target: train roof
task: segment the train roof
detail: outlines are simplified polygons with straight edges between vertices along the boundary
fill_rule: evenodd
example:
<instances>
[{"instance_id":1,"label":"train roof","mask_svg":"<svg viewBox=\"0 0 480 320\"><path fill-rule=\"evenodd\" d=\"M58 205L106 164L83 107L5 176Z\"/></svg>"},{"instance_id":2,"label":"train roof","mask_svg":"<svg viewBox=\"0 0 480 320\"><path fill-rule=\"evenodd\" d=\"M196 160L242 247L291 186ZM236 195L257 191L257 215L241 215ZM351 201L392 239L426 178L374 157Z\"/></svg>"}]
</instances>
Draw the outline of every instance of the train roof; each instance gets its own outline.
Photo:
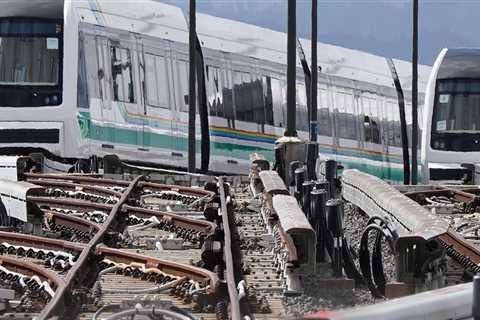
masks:
<instances>
[{"instance_id":1,"label":"train roof","mask_svg":"<svg viewBox=\"0 0 480 320\"><path fill-rule=\"evenodd\" d=\"M83 20L90 23L103 25L184 43L188 43L188 27L186 14L178 7L151 0L133 1L124 1L120 7L116 1L89 0L65 0L74 6ZM241 22L213 16L207 14L197 13L197 32L202 45L205 48L231 53L274 62L285 65L287 58L287 34L269 29ZM322 68L323 74L390 87L394 87L390 70L384 57L360 51L318 42L318 63ZM411 90L411 63L406 61L393 59L404 90ZM419 64L419 92L425 92L431 67ZM310 65L310 40L300 39L307 60ZM301 66L297 53L297 67ZM62 1L60 0L37 0L41 1ZM28 1L26 0L6 0L10 1Z\"/></svg>"},{"instance_id":2,"label":"train roof","mask_svg":"<svg viewBox=\"0 0 480 320\"><path fill-rule=\"evenodd\" d=\"M207 14L197 13L197 33L203 46L212 49L249 56L257 59L261 59L283 64L287 62L287 34L269 29L241 22L213 16ZM394 87L391 72L384 57L357 50L350 49L318 42L318 65L322 67L322 73L329 75L391 87ZM411 90L411 63L403 60L393 59L404 90ZM419 91L424 92L430 75L431 66L419 65ZM311 41L306 39L300 39L308 64L310 65L311 59L310 55ZM297 53L297 67L301 66Z\"/></svg>"},{"instance_id":3,"label":"train roof","mask_svg":"<svg viewBox=\"0 0 480 320\"><path fill-rule=\"evenodd\" d=\"M79 19L85 22L142 34L150 36L183 43L188 43L188 28L185 16L182 10L178 7L161 3L156 1L147 0L135 1L122 1L120 6L118 1L84 0L65 0L70 3L77 13Z\"/></svg>"}]
</instances>

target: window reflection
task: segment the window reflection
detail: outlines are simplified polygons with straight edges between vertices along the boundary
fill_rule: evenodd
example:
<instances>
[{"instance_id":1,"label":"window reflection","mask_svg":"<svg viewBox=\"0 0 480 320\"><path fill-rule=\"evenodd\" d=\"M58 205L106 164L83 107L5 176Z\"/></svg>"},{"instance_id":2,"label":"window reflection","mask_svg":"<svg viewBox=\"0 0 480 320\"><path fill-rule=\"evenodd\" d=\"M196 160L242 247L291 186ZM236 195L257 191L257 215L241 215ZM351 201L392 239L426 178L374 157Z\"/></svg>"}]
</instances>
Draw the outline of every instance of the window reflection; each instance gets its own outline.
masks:
<instances>
[{"instance_id":1,"label":"window reflection","mask_svg":"<svg viewBox=\"0 0 480 320\"><path fill-rule=\"evenodd\" d=\"M168 76L167 71L165 58L163 56L155 55L147 53L145 56L145 66L146 88L147 104L150 106L166 108L169 108Z\"/></svg>"},{"instance_id":2,"label":"window reflection","mask_svg":"<svg viewBox=\"0 0 480 320\"><path fill-rule=\"evenodd\" d=\"M133 82L132 67L131 57L130 50L128 49L112 46L111 49L111 57L112 61L111 64L113 84L114 101L119 101L124 102L135 103L134 88Z\"/></svg>"},{"instance_id":3,"label":"window reflection","mask_svg":"<svg viewBox=\"0 0 480 320\"><path fill-rule=\"evenodd\" d=\"M223 80L220 76L220 69L216 67L207 65L206 68L206 81L207 99L208 107L212 116L224 117L223 94Z\"/></svg>"}]
</instances>

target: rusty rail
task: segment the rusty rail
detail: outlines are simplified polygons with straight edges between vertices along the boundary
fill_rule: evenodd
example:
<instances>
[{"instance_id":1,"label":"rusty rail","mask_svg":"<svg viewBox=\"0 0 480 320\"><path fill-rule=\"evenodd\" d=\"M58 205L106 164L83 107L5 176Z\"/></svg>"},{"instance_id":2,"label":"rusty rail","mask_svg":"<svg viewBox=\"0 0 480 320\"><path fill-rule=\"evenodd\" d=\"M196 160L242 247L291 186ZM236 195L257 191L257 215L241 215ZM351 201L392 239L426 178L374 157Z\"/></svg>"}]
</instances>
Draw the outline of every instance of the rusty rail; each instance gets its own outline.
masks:
<instances>
[{"instance_id":1,"label":"rusty rail","mask_svg":"<svg viewBox=\"0 0 480 320\"><path fill-rule=\"evenodd\" d=\"M100 203L95 203L90 201L70 198L57 198L33 196L28 196L27 200L35 203L40 206L43 205L56 207L68 209L75 209L88 210L86 209L95 210L102 210L108 212L112 210L114 206L112 205Z\"/></svg>"},{"instance_id":2,"label":"rusty rail","mask_svg":"<svg viewBox=\"0 0 480 320\"><path fill-rule=\"evenodd\" d=\"M476 273L480 271L480 249L476 247L471 244L460 235L453 230L449 230L449 232L439 237L439 239L443 246L447 249L447 253L455 260L456 260L465 267Z\"/></svg>"},{"instance_id":3,"label":"rusty rail","mask_svg":"<svg viewBox=\"0 0 480 320\"><path fill-rule=\"evenodd\" d=\"M233 320L242 320L240 309L239 297L238 292L236 286L234 266L233 258L232 253L232 238L231 231L229 223L229 213L227 209L227 203L225 195L224 184L222 177L218 177L219 191L221 203L222 220L224 232L224 237L225 241L224 246L224 250L226 270L226 278L228 289L229 296L230 300L230 318Z\"/></svg>"},{"instance_id":4,"label":"rusty rail","mask_svg":"<svg viewBox=\"0 0 480 320\"><path fill-rule=\"evenodd\" d=\"M35 236L31 235L21 234L10 232L6 232L0 231L0 243L5 241L11 244L19 245L24 246L30 246L41 249L47 249L52 250L52 248L64 250L69 250L78 252L82 252L84 250L85 246L81 244L62 240L52 239Z\"/></svg>"},{"instance_id":5,"label":"rusty rail","mask_svg":"<svg viewBox=\"0 0 480 320\"><path fill-rule=\"evenodd\" d=\"M219 281L218 276L214 273L205 269L193 266L175 262L132 253L106 247L98 247L95 253L115 262L128 264L132 262L142 264L149 268L156 268L165 273L182 277L185 276L197 281L204 281L209 283L209 293L215 293L219 285Z\"/></svg>"},{"instance_id":6,"label":"rusty rail","mask_svg":"<svg viewBox=\"0 0 480 320\"><path fill-rule=\"evenodd\" d=\"M43 280L55 284L55 296L58 296L57 292L65 287L65 281L56 274L34 263L17 258L0 255L0 265L1 265L10 270L27 274L28 275L35 275L39 276Z\"/></svg>"},{"instance_id":7,"label":"rusty rail","mask_svg":"<svg viewBox=\"0 0 480 320\"><path fill-rule=\"evenodd\" d=\"M122 211L128 214L133 214L145 217L149 217L154 216L161 219L165 219L172 223L176 226L202 232L207 236L212 235L215 231L217 226L215 223L204 220L198 220L178 215L173 212L163 212L149 209L133 207L134 206L125 205L122 207Z\"/></svg>"},{"instance_id":8,"label":"rusty rail","mask_svg":"<svg viewBox=\"0 0 480 320\"><path fill-rule=\"evenodd\" d=\"M124 187L128 187L130 184L130 182L121 180L105 179L99 179L102 175L83 175L49 174L25 173L25 178L26 176L28 182L34 183L40 180L59 180L68 181L73 183L82 184L88 185L88 184L108 186L109 187L118 187L116 186Z\"/></svg>"},{"instance_id":9,"label":"rusty rail","mask_svg":"<svg viewBox=\"0 0 480 320\"><path fill-rule=\"evenodd\" d=\"M91 221L85 219L80 217L73 216L66 214L49 210L44 210L45 214L51 218L55 224L60 224L64 226L74 228L84 232L88 232L92 231L96 232L100 229L100 225Z\"/></svg>"},{"instance_id":10,"label":"rusty rail","mask_svg":"<svg viewBox=\"0 0 480 320\"><path fill-rule=\"evenodd\" d=\"M113 190L91 185L84 185L76 183L60 181L52 180L29 180L30 183L48 188L62 188L63 190L80 191L102 196L106 197L110 196L114 196L120 198L122 195L122 193Z\"/></svg>"},{"instance_id":11,"label":"rusty rail","mask_svg":"<svg viewBox=\"0 0 480 320\"><path fill-rule=\"evenodd\" d=\"M103 238L112 223L117 217L118 212L120 211L122 206L128 199L137 186L140 180L143 179L143 176L139 176L129 184L129 185L118 202L113 207L107 219L100 229L82 252L73 268L68 273L65 286L61 287L55 295L51 302L43 310L39 317L41 319L46 319L55 315L61 314L60 309L65 305L67 296L67 291L71 290L77 277L79 277L87 262L90 255L94 249L94 248Z\"/></svg>"}]
</instances>

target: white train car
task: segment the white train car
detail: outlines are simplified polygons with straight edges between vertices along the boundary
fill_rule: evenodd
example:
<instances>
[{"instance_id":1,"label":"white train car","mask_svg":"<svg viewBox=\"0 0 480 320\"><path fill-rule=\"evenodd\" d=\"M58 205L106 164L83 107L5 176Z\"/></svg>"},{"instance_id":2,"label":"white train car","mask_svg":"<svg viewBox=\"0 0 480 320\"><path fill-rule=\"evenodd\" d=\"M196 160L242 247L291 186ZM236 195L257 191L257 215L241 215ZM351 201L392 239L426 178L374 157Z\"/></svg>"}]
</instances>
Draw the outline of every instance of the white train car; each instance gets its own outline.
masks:
<instances>
[{"instance_id":1,"label":"white train car","mask_svg":"<svg viewBox=\"0 0 480 320\"><path fill-rule=\"evenodd\" d=\"M480 49L443 49L439 55L433 67L426 92L425 115L423 122L424 131L422 137L422 151L421 155L422 175L424 182L447 182L456 183L471 179L471 169L463 165L480 163Z\"/></svg>"},{"instance_id":2,"label":"white train car","mask_svg":"<svg viewBox=\"0 0 480 320\"><path fill-rule=\"evenodd\" d=\"M183 168L187 167L188 105L188 22L180 8L149 0L120 2L100 0L36 0L34 10L28 0L0 3L0 154L23 154L39 151L56 160L72 164L79 159L116 154L124 160L143 165ZM284 131L286 108L286 34L235 21L199 14L197 18L198 51L198 75L197 162L199 168L231 173L247 173L250 153L261 152L273 161L273 143ZM358 168L391 181L403 181L398 101L393 78L385 58L354 50L318 43L319 61L322 71L319 76L319 143L322 156L337 159L349 168ZM305 75L299 59L297 65L297 128L301 137L308 138L308 119ZM411 125L410 63L394 60L405 95L407 122ZM420 66L419 97L422 104L429 67ZM299 40L309 61L309 41Z\"/></svg>"}]
</instances>

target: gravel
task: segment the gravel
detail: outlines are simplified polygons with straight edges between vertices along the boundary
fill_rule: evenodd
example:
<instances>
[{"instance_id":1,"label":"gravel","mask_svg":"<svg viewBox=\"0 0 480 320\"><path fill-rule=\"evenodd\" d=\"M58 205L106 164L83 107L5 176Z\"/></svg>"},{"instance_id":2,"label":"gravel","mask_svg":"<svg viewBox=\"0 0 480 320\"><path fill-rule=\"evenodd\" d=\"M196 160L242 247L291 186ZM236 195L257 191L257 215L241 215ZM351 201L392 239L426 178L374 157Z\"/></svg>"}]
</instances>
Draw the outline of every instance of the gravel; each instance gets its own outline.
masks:
<instances>
[{"instance_id":1,"label":"gravel","mask_svg":"<svg viewBox=\"0 0 480 320\"><path fill-rule=\"evenodd\" d=\"M287 313L292 316L299 316L306 313L324 310L333 310L381 302L382 300L374 299L368 289L364 286L358 287L352 290L348 290L327 288L320 288L314 284L321 280L331 278L331 269L329 264L323 264L319 266L316 274L304 277L301 279L304 291L301 295L292 297L286 297L285 302ZM368 221L368 216L354 207L350 203L345 203L344 228L344 232L353 254L355 263L359 270L358 255L362 233L366 226ZM393 280L395 274L394 257L388 245L382 240L382 250L385 273L387 280ZM374 233L369 240L371 251L374 238Z\"/></svg>"}]
</instances>

